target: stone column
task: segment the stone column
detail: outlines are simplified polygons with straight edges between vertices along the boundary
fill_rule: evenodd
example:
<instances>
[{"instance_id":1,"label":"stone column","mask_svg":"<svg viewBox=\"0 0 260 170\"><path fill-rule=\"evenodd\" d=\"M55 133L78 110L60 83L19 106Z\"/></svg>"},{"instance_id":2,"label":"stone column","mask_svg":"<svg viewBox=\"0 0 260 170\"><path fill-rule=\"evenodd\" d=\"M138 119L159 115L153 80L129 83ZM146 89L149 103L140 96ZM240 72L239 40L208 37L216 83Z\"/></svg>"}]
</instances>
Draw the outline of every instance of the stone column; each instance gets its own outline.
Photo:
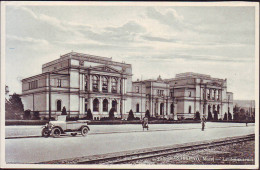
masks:
<instances>
[{"instance_id":1,"label":"stone column","mask_svg":"<svg viewBox=\"0 0 260 170\"><path fill-rule=\"evenodd\" d=\"M103 98L100 98L99 101L100 105L99 103L99 113L102 114L103 114Z\"/></svg>"},{"instance_id":2,"label":"stone column","mask_svg":"<svg viewBox=\"0 0 260 170\"><path fill-rule=\"evenodd\" d=\"M86 75L82 74L82 90L85 91L85 76Z\"/></svg>"},{"instance_id":3,"label":"stone column","mask_svg":"<svg viewBox=\"0 0 260 170\"><path fill-rule=\"evenodd\" d=\"M108 77L108 92L111 93L111 86L112 88L111 83L111 77Z\"/></svg>"},{"instance_id":4,"label":"stone column","mask_svg":"<svg viewBox=\"0 0 260 170\"><path fill-rule=\"evenodd\" d=\"M117 93L120 93L120 78L118 78L117 81Z\"/></svg>"},{"instance_id":5,"label":"stone column","mask_svg":"<svg viewBox=\"0 0 260 170\"><path fill-rule=\"evenodd\" d=\"M112 107L112 99L108 99L108 113Z\"/></svg>"},{"instance_id":6,"label":"stone column","mask_svg":"<svg viewBox=\"0 0 260 170\"><path fill-rule=\"evenodd\" d=\"M89 98L88 101L88 107L91 111L93 114L93 98Z\"/></svg>"},{"instance_id":7,"label":"stone column","mask_svg":"<svg viewBox=\"0 0 260 170\"><path fill-rule=\"evenodd\" d=\"M119 115L120 111L120 99L118 99L117 102L117 112Z\"/></svg>"},{"instance_id":8,"label":"stone column","mask_svg":"<svg viewBox=\"0 0 260 170\"><path fill-rule=\"evenodd\" d=\"M122 94L125 94L125 79L123 77L122 82Z\"/></svg>"},{"instance_id":9,"label":"stone column","mask_svg":"<svg viewBox=\"0 0 260 170\"><path fill-rule=\"evenodd\" d=\"M91 93L93 91L92 80L92 75L89 75L88 89ZM91 111L92 111L92 110L91 109Z\"/></svg>"},{"instance_id":10,"label":"stone column","mask_svg":"<svg viewBox=\"0 0 260 170\"><path fill-rule=\"evenodd\" d=\"M221 88L218 92L219 94L219 100L222 100L221 92Z\"/></svg>"},{"instance_id":11,"label":"stone column","mask_svg":"<svg viewBox=\"0 0 260 170\"><path fill-rule=\"evenodd\" d=\"M121 105L122 115L127 114L125 113L125 109L124 105L125 101L123 100L121 100Z\"/></svg>"},{"instance_id":12,"label":"stone column","mask_svg":"<svg viewBox=\"0 0 260 170\"><path fill-rule=\"evenodd\" d=\"M102 76L99 76L99 90L97 91L102 92Z\"/></svg>"},{"instance_id":13,"label":"stone column","mask_svg":"<svg viewBox=\"0 0 260 170\"><path fill-rule=\"evenodd\" d=\"M160 115L160 103L159 101L157 107L158 111L158 115Z\"/></svg>"}]
</instances>

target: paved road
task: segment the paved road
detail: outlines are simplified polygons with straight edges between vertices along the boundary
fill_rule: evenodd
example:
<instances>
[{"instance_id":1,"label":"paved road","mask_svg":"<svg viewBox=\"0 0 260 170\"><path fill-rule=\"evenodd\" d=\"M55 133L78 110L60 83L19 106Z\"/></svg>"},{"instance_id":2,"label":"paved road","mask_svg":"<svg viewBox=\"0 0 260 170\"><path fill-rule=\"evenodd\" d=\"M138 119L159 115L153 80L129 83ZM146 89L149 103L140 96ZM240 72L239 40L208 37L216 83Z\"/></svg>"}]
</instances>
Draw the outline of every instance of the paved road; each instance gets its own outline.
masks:
<instances>
[{"instance_id":1,"label":"paved road","mask_svg":"<svg viewBox=\"0 0 260 170\"><path fill-rule=\"evenodd\" d=\"M91 126L92 132L92 136L91 134L86 137L76 136L78 137L65 136L58 138L32 138L10 139L5 139L6 151L6 163L35 163L45 161L54 160L77 157L115 152L153 147L163 146L177 144L200 141L242 135L253 134L255 130L255 126L252 124L247 127L243 124L231 123L212 123L208 122L206 131L200 131L200 125L198 124L150 125L151 130L142 132L140 129L140 125L101 125ZM106 133L100 134L97 132L105 132L123 132L121 133ZM128 131L132 131L132 133L124 133ZM20 129L16 127L17 130Z\"/></svg>"},{"instance_id":2,"label":"paved road","mask_svg":"<svg viewBox=\"0 0 260 170\"><path fill-rule=\"evenodd\" d=\"M89 126L91 130L90 130L89 134L101 134L106 133L125 132L135 132L142 131L141 123L140 125L136 124L130 124L128 125L91 125ZM5 129L5 134L6 138L13 137L35 136L41 136L41 127L43 126L6 126ZM150 124L149 126L150 130L168 130L187 129L193 129L195 128L200 129L202 124L198 123L191 123L189 124ZM245 126L245 123L221 123L209 122L207 123L206 124L206 128L219 127L229 127L233 126L234 127L241 126ZM249 126L255 124L248 124Z\"/></svg>"}]
</instances>

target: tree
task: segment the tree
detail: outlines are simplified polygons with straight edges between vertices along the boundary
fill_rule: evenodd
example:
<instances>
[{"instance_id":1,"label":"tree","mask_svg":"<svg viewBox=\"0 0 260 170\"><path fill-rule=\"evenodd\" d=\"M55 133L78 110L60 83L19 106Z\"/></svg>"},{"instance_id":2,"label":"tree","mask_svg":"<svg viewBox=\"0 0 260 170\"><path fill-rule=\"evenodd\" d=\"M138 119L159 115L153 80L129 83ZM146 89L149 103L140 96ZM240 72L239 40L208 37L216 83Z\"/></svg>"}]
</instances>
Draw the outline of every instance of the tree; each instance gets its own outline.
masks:
<instances>
[{"instance_id":1,"label":"tree","mask_svg":"<svg viewBox=\"0 0 260 170\"><path fill-rule=\"evenodd\" d=\"M64 106L62 110L62 114L60 115L67 115L67 112L65 106Z\"/></svg>"},{"instance_id":2,"label":"tree","mask_svg":"<svg viewBox=\"0 0 260 170\"><path fill-rule=\"evenodd\" d=\"M129 111L129 114L127 120L134 120L134 115L132 109Z\"/></svg>"},{"instance_id":3,"label":"tree","mask_svg":"<svg viewBox=\"0 0 260 170\"><path fill-rule=\"evenodd\" d=\"M31 110L27 109L29 110L24 111L24 118L25 120L29 120L31 117Z\"/></svg>"},{"instance_id":4,"label":"tree","mask_svg":"<svg viewBox=\"0 0 260 170\"><path fill-rule=\"evenodd\" d=\"M112 120L114 119L114 115L115 109L113 108L111 108L109 112L109 119Z\"/></svg>"},{"instance_id":5,"label":"tree","mask_svg":"<svg viewBox=\"0 0 260 170\"><path fill-rule=\"evenodd\" d=\"M200 120L200 114L198 110L195 114L195 120Z\"/></svg>"},{"instance_id":6,"label":"tree","mask_svg":"<svg viewBox=\"0 0 260 170\"><path fill-rule=\"evenodd\" d=\"M11 99L7 100L7 98L5 102L6 110L6 119L17 119L22 115L24 111L24 107L22 103L22 101L19 95L15 93L9 98Z\"/></svg>"},{"instance_id":7,"label":"tree","mask_svg":"<svg viewBox=\"0 0 260 170\"><path fill-rule=\"evenodd\" d=\"M149 110L146 110L145 117L146 117L150 118L150 114Z\"/></svg>"},{"instance_id":8,"label":"tree","mask_svg":"<svg viewBox=\"0 0 260 170\"><path fill-rule=\"evenodd\" d=\"M91 110L89 108L87 111L87 120L93 120L93 116Z\"/></svg>"},{"instance_id":9,"label":"tree","mask_svg":"<svg viewBox=\"0 0 260 170\"><path fill-rule=\"evenodd\" d=\"M241 108L240 111L240 120L245 120L246 118L246 114L245 116L246 113L244 108Z\"/></svg>"},{"instance_id":10,"label":"tree","mask_svg":"<svg viewBox=\"0 0 260 170\"><path fill-rule=\"evenodd\" d=\"M216 110L214 112L214 120L218 120L218 114Z\"/></svg>"},{"instance_id":11,"label":"tree","mask_svg":"<svg viewBox=\"0 0 260 170\"><path fill-rule=\"evenodd\" d=\"M227 120L227 113L225 112L223 120Z\"/></svg>"},{"instance_id":12,"label":"tree","mask_svg":"<svg viewBox=\"0 0 260 170\"><path fill-rule=\"evenodd\" d=\"M209 111L207 120L212 120L212 113L210 112Z\"/></svg>"}]
</instances>

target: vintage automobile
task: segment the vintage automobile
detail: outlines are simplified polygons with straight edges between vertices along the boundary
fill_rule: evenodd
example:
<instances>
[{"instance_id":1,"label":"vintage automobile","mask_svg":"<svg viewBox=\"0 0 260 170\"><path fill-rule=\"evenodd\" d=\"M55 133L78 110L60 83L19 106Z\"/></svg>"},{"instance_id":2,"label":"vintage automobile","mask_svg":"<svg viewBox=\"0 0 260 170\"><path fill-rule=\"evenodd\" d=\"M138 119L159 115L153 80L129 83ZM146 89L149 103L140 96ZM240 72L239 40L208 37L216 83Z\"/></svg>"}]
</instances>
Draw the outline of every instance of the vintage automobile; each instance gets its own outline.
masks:
<instances>
[{"instance_id":1,"label":"vintage automobile","mask_svg":"<svg viewBox=\"0 0 260 170\"><path fill-rule=\"evenodd\" d=\"M76 136L78 134L76 133L81 133L82 136L86 136L88 132L90 129L87 125L87 123L90 121L86 120L68 121L66 121L66 115L60 115L56 121L51 121L44 126L42 128L42 136L45 137L53 136L54 137L58 137L62 134L70 133L72 136Z\"/></svg>"}]
</instances>

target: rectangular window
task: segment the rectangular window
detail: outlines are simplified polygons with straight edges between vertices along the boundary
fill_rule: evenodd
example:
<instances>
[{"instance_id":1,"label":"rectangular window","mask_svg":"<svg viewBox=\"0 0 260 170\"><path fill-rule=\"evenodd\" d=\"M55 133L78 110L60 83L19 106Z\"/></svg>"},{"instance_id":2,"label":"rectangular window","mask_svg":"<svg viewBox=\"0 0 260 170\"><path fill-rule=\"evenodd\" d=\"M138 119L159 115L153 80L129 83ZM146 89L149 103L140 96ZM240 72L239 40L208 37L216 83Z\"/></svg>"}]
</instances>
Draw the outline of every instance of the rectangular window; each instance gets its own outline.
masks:
<instances>
[{"instance_id":1,"label":"rectangular window","mask_svg":"<svg viewBox=\"0 0 260 170\"><path fill-rule=\"evenodd\" d=\"M34 89L38 88L38 80L34 80L36 81L29 82L29 91L30 89Z\"/></svg>"},{"instance_id":2,"label":"rectangular window","mask_svg":"<svg viewBox=\"0 0 260 170\"><path fill-rule=\"evenodd\" d=\"M57 87L61 87L61 79L58 79L58 83Z\"/></svg>"},{"instance_id":3,"label":"rectangular window","mask_svg":"<svg viewBox=\"0 0 260 170\"><path fill-rule=\"evenodd\" d=\"M164 94L164 90L157 90L157 95L159 96L163 96Z\"/></svg>"},{"instance_id":4,"label":"rectangular window","mask_svg":"<svg viewBox=\"0 0 260 170\"><path fill-rule=\"evenodd\" d=\"M136 86L136 93L139 93L140 89L139 91L139 86Z\"/></svg>"},{"instance_id":5,"label":"rectangular window","mask_svg":"<svg viewBox=\"0 0 260 170\"><path fill-rule=\"evenodd\" d=\"M170 97L174 97L174 89L171 89L170 92Z\"/></svg>"}]
</instances>

